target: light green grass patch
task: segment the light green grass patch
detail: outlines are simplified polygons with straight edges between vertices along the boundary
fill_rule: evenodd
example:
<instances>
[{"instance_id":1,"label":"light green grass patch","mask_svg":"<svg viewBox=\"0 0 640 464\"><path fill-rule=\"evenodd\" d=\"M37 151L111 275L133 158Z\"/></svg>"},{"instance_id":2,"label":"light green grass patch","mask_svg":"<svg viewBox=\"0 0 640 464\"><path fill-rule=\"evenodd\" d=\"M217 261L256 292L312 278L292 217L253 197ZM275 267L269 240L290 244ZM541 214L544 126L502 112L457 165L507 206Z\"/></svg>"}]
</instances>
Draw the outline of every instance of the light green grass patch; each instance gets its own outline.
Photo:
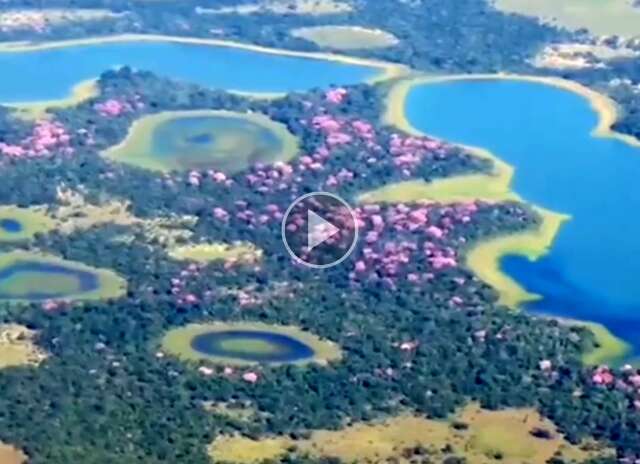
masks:
<instances>
[{"instance_id":1,"label":"light green grass patch","mask_svg":"<svg viewBox=\"0 0 640 464\"><path fill-rule=\"evenodd\" d=\"M186 361L207 361L219 364L243 366L257 364L257 362L228 356L216 355L211 355L195 350L192 346L192 340L201 335L220 332L239 331L280 334L294 339L310 348L314 352L314 356L285 364L302 364L315 363L322 364L341 359L342 355L341 351L335 343L322 339L311 333L294 326L275 325L256 322L238 322L232 323L212 322L214 323L191 324L173 329L166 333L161 342L161 348L168 353ZM226 348L236 350L242 343L241 352L248 353L278 353L277 347L265 341L249 339L245 340L233 340ZM281 363L268 363L272 365Z\"/></svg>"},{"instance_id":2,"label":"light green grass patch","mask_svg":"<svg viewBox=\"0 0 640 464\"><path fill-rule=\"evenodd\" d=\"M235 242L231 244L221 243L207 243L176 246L169 250L169 255L176 260L194 261L200 263L206 263L222 261L234 261L240 263L252 263L260 260L263 252L250 242Z\"/></svg>"},{"instance_id":3,"label":"light green grass patch","mask_svg":"<svg viewBox=\"0 0 640 464\"><path fill-rule=\"evenodd\" d=\"M539 18L542 22L549 22L573 30L585 28L595 35L618 35L628 37L640 36L640 8L633 7L632 0L495 0L494 4L499 9L506 12L520 14Z\"/></svg>"},{"instance_id":4,"label":"light green grass patch","mask_svg":"<svg viewBox=\"0 0 640 464\"><path fill-rule=\"evenodd\" d=\"M399 40L391 33L378 29L372 29L355 26L345 26L327 25L323 26L305 27L294 29L289 33L294 37L304 39L314 43L320 47L339 50L346 50L369 49L390 47L398 44Z\"/></svg>"},{"instance_id":5,"label":"light green grass patch","mask_svg":"<svg viewBox=\"0 0 640 464\"><path fill-rule=\"evenodd\" d=\"M45 233L56 227L55 221L48 216L44 207L38 207L22 208L15 206L2 206L0 209L0 225L3 220L9 220L18 222L21 226L21 230L15 232L7 230L0 226L0 243L5 242L16 242L30 240L38 233Z\"/></svg>"},{"instance_id":6,"label":"light green grass patch","mask_svg":"<svg viewBox=\"0 0 640 464\"><path fill-rule=\"evenodd\" d=\"M126 281L110 270L95 268L79 263L36 252L16 251L8 253L0 254L0 273L4 273L13 268L17 268L26 264L36 266L16 271L0 278L0 300L13 303L39 301L44 299L63 300L92 300L117 298L126 292ZM90 274L97 280L96 288L82 289L79 279L73 272ZM72 274L58 273L43 269L41 273L36 268L41 265L45 267L52 266L69 270ZM48 295L46 298L41 297L42 293Z\"/></svg>"},{"instance_id":7,"label":"light green grass patch","mask_svg":"<svg viewBox=\"0 0 640 464\"><path fill-rule=\"evenodd\" d=\"M134 122L126 138L119 144L103 152L104 156L112 160L145 169L163 172L199 169L213 169L232 174L259 162L268 164L278 161L286 162L295 157L298 151L298 141L283 124L276 122L261 114L224 111L194 110L192 111L170 111L143 117Z\"/></svg>"}]
</instances>

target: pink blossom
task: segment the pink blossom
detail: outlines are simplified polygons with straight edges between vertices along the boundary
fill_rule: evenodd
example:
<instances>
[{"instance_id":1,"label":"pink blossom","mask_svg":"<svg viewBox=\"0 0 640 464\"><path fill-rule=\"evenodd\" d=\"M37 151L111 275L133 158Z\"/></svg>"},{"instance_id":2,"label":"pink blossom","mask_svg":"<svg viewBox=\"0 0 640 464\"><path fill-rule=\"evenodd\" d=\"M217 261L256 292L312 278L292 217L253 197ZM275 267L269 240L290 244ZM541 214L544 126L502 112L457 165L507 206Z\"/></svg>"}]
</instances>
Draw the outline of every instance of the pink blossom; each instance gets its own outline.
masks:
<instances>
[{"instance_id":1,"label":"pink blossom","mask_svg":"<svg viewBox=\"0 0 640 464\"><path fill-rule=\"evenodd\" d=\"M99 112L100 115L107 117L114 117L118 116L127 111L132 111L132 107L129 103L120 101L115 99L110 99L106 101L101 103L97 103L94 105L94 109Z\"/></svg>"},{"instance_id":2,"label":"pink blossom","mask_svg":"<svg viewBox=\"0 0 640 464\"><path fill-rule=\"evenodd\" d=\"M326 140L328 145L332 147L334 146L347 144L352 141L352 137L348 134L340 132L336 132L328 135Z\"/></svg>"},{"instance_id":3,"label":"pink blossom","mask_svg":"<svg viewBox=\"0 0 640 464\"><path fill-rule=\"evenodd\" d=\"M411 341L409 342L404 342L399 345L400 350L405 351L412 351L416 349L419 343L416 341Z\"/></svg>"},{"instance_id":4,"label":"pink blossom","mask_svg":"<svg viewBox=\"0 0 640 464\"><path fill-rule=\"evenodd\" d=\"M457 261L451 257L437 256L429 259L429 260L433 267L438 270L451 267L455 267L457 265Z\"/></svg>"},{"instance_id":5,"label":"pink blossom","mask_svg":"<svg viewBox=\"0 0 640 464\"><path fill-rule=\"evenodd\" d=\"M220 207L215 207L213 210L213 214L215 218L225 222L228 221L230 215L229 214L226 210Z\"/></svg>"},{"instance_id":6,"label":"pink blossom","mask_svg":"<svg viewBox=\"0 0 640 464\"><path fill-rule=\"evenodd\" d=\"M348 93L346 89L339 87L341 88L329 89L325 94L325 99L329 102L336 104L341 103Z\"/></svg>"},{"instance_id":7,"label":"pink blossom","mask_svg":"<svg viewBox=\"0 0 640 464\"><path fill-rule=\"evenodd\" d=\"M211 376L216 372L211 368L203 366L202 366L198 368L198 372L206 376Z\"/></svg>"},{"instance_id":8,"label":"pink blossom","mask_svg":"<svg viewBox=\"0 0 640 464\"><path fill-rule=\"evenodd\" d=\"M429 227L428 227L426 231L428 234L438 239L443 237L444 235L444 231L438 227L433 225Z\"/></svg>"},{"instance_id":9,"label":"pink blossom","mask_svg":"<svg viewBox=\"0 0 640 464\"><path fill-rule=\"evenodd\" d=\"M365 262L361 260L360 260L356 262L355 266L355 270L358 272L364 272L366 269L367 268Z\"/></svg>"},{"instance_id":10,"label":"pink blossom","mask_svg":"<svg viewBox=\"0 0 640 464\"><path fill-rule=\"evenodd\" d=\"M198 302L198 298L194 295L192 294L188 294L184 297L184 301L189 304L194 304Z\"/></svg>"},{"instance_id":11,"label":"pink blossom","mask_svg":"<svg viewBox=\"0 0 640 464\"><path fill-rule=\"evenodd\" d=\"M218 172L214 172L211 177L215 182L220 183L224 182L227 180L227 176L222 172L216 171Z\"/></svg>"},{"instance_id":12,"label":"pink blossom","mask_svg":"<svg viewBox=\"0 0 640 464\"><path fill-rule=\"evenodd\" d=\"M544 371L548 371L551 370L552 366L552 362L550 360L546 359L545 360L541 360L539 363L539 368Z\"/></svg>"},{"instance_id":13,"label":"pink blossom","mask_svg":"<svg viewBox=\"0 0 640 464\"><path fill-rule=\"evenodd\" d=\"M53 311L58 309L59 307L59 303L51 300L46 300L46 301L42 303L42 308L46 311Z\"/></svg>"},{"instance_id":14,"label":"pink blossom","mask_svg":"<svg viewBox=\"0 0 640 464\"><path fill-rule=\"evenodd\" d=\"M249 371L251 372L247 372L242 375L242 379L247 382L252 384L257 382L259 377L257 373L255 372Z\"/></svg>"}]
</instances>

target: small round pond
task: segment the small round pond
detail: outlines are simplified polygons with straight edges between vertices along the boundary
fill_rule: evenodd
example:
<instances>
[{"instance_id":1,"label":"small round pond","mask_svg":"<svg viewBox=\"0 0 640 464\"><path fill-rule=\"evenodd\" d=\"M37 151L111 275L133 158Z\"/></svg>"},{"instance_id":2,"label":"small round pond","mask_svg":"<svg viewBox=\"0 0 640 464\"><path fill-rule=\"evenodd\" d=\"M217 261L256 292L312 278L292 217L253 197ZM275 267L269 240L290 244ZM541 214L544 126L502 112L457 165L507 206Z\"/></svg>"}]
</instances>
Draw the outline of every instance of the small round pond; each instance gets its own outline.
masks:
<instances>
[{"instance_id":1,"label":"small round pond","mask_svg":"<svg viewBox=\"0 0 640 464\"><path fill-rule=\"evenodd\" d=\"M110 271L88 267L83 264L38 254L25 252L14 252L0 255L0 300L31 302L52 299L76 299L83 300L116 297L123 293L126 286L122 279Z\"/></svg>"},{"instance_id":2,"label":"small round pond","mask_svg":"<svg viewBox=\"0 0 640 464\"><path fill-rule=\"evenodd\" d=\"M0 209L0 242L14 242L32 239L35 234L46 232L53 228L54 223L47 215L44 209L40 207L26 208L20 208L16 206L2 206Z\"/></svg>"},{"instance_id":3,"label":"small round pond","mask_svg":"<svg viewBox=\"0 0 640 464\"><path fill-rule=\"evenodd\" d=\"M284 126L260 114L249 114L224 111L182 111L180 112L166 112L144 117L134 123L127 138L119 145L108 150L104 154L111 159L146 169L161 171L183 171L195 169L212 169L230 174L235 173L257 163L269 164L278 161L287 161L294 157L298 148L297 140Z\"/></svg>"},{"instance_id":4,"label":"small round pond","mask_svg":"<svg viewBox=\"0 0 640 464\"><path fill-rule=\"evenodd\" d=\"M223 364L241 365L250 364L274 364L320 362L321 363L340 358L341 354L337 346L329 341L322 340L314 335L292 326L281 326L256 323L214 323L210 324L194 324L172 330L165 335L162 345L165 350L182 359L194 361L205 360Z\"/></svg>"},{"instance_id":5,"label":"small round pond","mask_svg":"<svg viewBox=\"0 0 640 464\"><path fill-rule=\"evenodd\" d=\"M4 233L9 234L13 234L21 232L24 228L22 223L18 220L13 218L0 218L0 229Z\"/></svg>"},{"instance_id":6,"label":"small round pond","mask_svg":"<svg viewBox=\"0 0 640 464\"><path fill-rule=\"evenodd\" d=\"M271 363L294 362L310 358L314 355L313 349L309 346L294 338L287 335L268 332L233 330L222 332L211 332L198 335L191 340L191 347L196 351L208 356L215 356L228 357L246 361Z\"/></svg>"}]
</instances>

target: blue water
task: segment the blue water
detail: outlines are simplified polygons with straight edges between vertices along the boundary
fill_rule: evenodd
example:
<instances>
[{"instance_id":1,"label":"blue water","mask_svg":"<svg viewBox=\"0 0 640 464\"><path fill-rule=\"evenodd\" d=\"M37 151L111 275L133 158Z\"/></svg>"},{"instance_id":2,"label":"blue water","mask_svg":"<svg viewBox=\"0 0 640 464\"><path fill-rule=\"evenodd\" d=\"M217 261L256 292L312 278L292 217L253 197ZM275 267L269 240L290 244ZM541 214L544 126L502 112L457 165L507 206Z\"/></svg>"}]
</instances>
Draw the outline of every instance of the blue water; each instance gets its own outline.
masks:
<instances>
[{"instance_id":1,"label":"blue water","mask_svg":"<svg viewBox=\"0 0 640 464\"><path fill-rule=\"evenodd\" d=\"M617 140L592 138L589 133L597 124L597 116L585 99L573 93L541 84L521 81L482 80L478 81L455 81L422 85L411 91L407 100L407 116L411 124L422 131L448 140L486 148L516 168L513 189L527 201L551 210L572 215L572 219L564 224L549 254L534 263L517 256L504 257L502 268L530 291L543 295L542 300L526 305L526 310L601 323L640 351L640 213L640 150Z\"/></svg>"},{"instance_id":2,"label":"blue water","mask_svg":"<svg viewBox=\"0 0 640 464\"><path fill-rule=\"evenodd\" d=\"M2 218L0 221L0 229L7 233L18 233L22 231L23 227L22 223L18 220L10 218Z\"/></svg>"},{"instance_id":3,"label":"blue water","mask_svg":"<svg viewBox=\"0 0 640 464\"><path fill-rule=\"evenodd\" d=\"M12 300L17 299L31 301L37 301L58 298L63 298L68 296L55 289L55 277L62 275L68 277L73 277L77 279L79 292L84 293L96 290L99 286L99 280L97 276L90 272L82 270L70 268L63 265L34 261L18 261L8 266L0 269L0 300ZM6 284L4 282L21 273L36 273L41 274L42 289L36 292L31 292L18 295L14 293L5 293L1 290ZM47 282L52 286L47 289Z\"/></svg>"},{"instance_id":4,"label":"blue water","mask_svg":"<svg viewBox=\"0 0 640 464\"><path fill-rule=\"evenodd\" d=\"M222 332L212 332L199 335L193 338L191 346L194 350L207 355L234 358L238 360L265 363L280 363L293 362L308 359L314 356L314 349L292 337L279 333L237 330L230 330ZM231 340L245 340L249 342L253 340L265 342L274 347L274 351L266 353L256 352L251 353L246 351L236 350L229 350L220 344Z\"/></svg>"},{"instance_id":5,"label":"blue water","mask_svg":"<svg viewBox=\"0 0 640 464\"><path fill-rule=\"evenodd\" d=\"M376 68L323 60L269 54L230 47L162 42L134 42L83 45L54 49L14 53L0 53L0 68L2 72L2 85L0 89L0 101L7 103L36 101L65 98L72 87L80 81L95 78L108 69L126 65L139 69L152 71L160 75L213 88L254 92L282 92L306 90L315 87L326 87L332 84L355 84L375 76L379 72ZM47 71L43 81L43 70Z\"/></svg>"}]
</instances>

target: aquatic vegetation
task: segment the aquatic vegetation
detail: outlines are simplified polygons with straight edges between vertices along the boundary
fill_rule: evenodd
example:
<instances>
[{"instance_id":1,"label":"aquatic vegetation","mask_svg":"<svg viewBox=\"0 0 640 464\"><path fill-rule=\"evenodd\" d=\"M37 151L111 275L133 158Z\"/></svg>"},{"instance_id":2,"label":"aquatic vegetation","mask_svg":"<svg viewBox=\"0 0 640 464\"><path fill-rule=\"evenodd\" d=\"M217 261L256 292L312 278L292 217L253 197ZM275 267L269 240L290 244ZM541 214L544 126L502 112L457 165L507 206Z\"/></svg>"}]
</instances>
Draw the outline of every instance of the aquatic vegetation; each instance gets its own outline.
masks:
<instances>
[{"instance_id":1,"label":"aquatic vegetation","mask_svg":"<svg viewBox=\"0 0 640 464\"><path fill-rule=\"evenodd\" d=\"M242 464L256 463L265 460L278 460L290 453L303 455L307 454L317 458L327 457L340 459L345 462L359 462L384 463L391 459L397 462L412 462L412 458L421 456L443 459L449 456L457 456L479 464L488 464L496 461L515 464L524 462L541 464L556 456L579 461L598 456L607 455L610 451L601 446L588 450L570 444L558 433L554 424L531 409L510 409L499 411L489 411L472 404L448 421L431 420L411 415L403 415L372 423L357 423L340 430L314 430L308 439L293 439L286 437L267 437L257 440L236 436L220 436L209 446L209 453L213 462L234 462Z\"/></svg>"},{"instance_id":2,"label":"aquatic vegetation","mask_svg":"<svg viewBox=\"0 0 640 464\"><path fill-rule=\"evenodd\" d=\"M78 263L35 252L16 251L8 253L0 254L0 300L12 302L22 302L56 300L88 300L114 298L121 296L126 291L126 282L110 270L97 269Z\"/></svg>"},{"instance_id":3,"label":"aquatic vegetation","mask_svg":"<svg viewBox=\"0 0 640 464\"><path fill-rule=\"evenodd\" d=\"M36 345L33 340L36 334L36 332L18 324L2 324L0 327L0 369L10 367L24 365L37 365L47 358L47 353ZM0 462L3 462L0 457Z\"/></svg>"},{"instance_id":4,"label":"aquatic vegetation","mask_svg":"<svg viewBox=\"0 0 640 464\"><path fill-rule=\"evenodd\" d=\"M48 119L52 116L49 111L57 109L62 109L74 106L84 101L98 96L98 88L95 79L90 79L75 84L71 89L68 96L64 98L32 102L20 102L4 103L14 109L14 115L20 119L28 121L36 121Z\"/></svg>"},{"instance_id":5,"label":"aquatic vegetation","mask_svg":"<svg viewBox=\"0 0 640 464\"><path fill-rule=\"evenodd\" d=\"M535 307L537 312L565 311L557 307L545 308L545 301L530 294L503 272L499 270L499 264L513 268L524 265L522 260L511 259L514 255L525 256L529 261L548 262L554 255L548 256L552 244L566 216L542 212L542 220L536 232L524 232L501 239L497 237L469 252L467 262L479 276L499 291L502 303L516 307L527 302L530 308ZM597 112L597 124L591 135L598 138L612 138L629 145L638 146L638 141L612 131L611 126L616 117L615 105L606 97L574 83L559 79L538 77L499 75L480 75L476 76L457 76L419 79L411 83L400 84L392 94L387 116L387 121L394 121L401 126L418 133L399 112L408 96L411 85L435 83L442 86L453 85L465 80L487 86L492 81L513 85L523 82L541 84L553 92L556 87L568 93L557 93L557 98L574 98L570 92L577 94L577 101L583 96L590 104L592 109ZM474 153L497 162L492 174L484 176L485 184L477 191L480 198L490 190L495 193L509 195L511 182L514 173L513 168L486 150L474 149ZM576 224L591 215L582 213L581 217L572 217L562 229L563 237L571 230L573 235L572 243L581 243L575 234ZM579 207L565 201L559 202L564 196L558 189L552 201L570 213ZM473 193L473 188L480 185L477 175L470 178L461 177L460 182L471 181L465 194ZM594 224L580 226L585 230L592 230L596 227L605 229L609 226L596 220ZM517 182L526 183L529 191L535 190L525 177L519 176ZM527 167L529 176L535 175L535 165L530 163ZM513 155L505 144L498 149L506 155ZM564 302L562 307L572 307L574 303ZM581 301L578 306L588 307L587 302ZM610 215L615 212L615 208L607 208ZM494 147L498 142L487 140L485 144L492 143ZM614 253L612 249L608 255L611 260ZM624 162L625 156L615 159ZM457 187L454 192L462 191L462 187ZM608 198L620 194L612 192ZM474 132L486 134L487 130ZM592 268L585 263L582 268ZM600 317L588 315L589 319ZM620 288L616 280L615 289ZM466 140L474 140L470 135ZM556 294L553 298L563 298ZM582 253L572 252L573 256ZM622 256L619 251L615 256Z\"/></svg>"},{"instance_id":6,"label":"aquatic vegetation","mask_svg":"<svg viewBox=\"0 0 640 464\"><path fill-rule=\"evenodd\" d=\"M540 224L534 229L484 240L471 246L466 255L466 264L478 277L499 291L500 297L499 302L511 308L520 308L523 303L540 299L541 295L535 295L528 292L516 281L501 270L500 261L503 256L518 254L533 262L548 253L563 223L571 218L567 216L536 208L535 210L541 218Z\"/></svg>"},{"instance_id":7,"label":"aquatic vegetation","mask_svg":"<svg viewBox=\"0 0 640 464\"><path fill-rule=\"evenodd\" d=\"M560 319L562 323L580 327L585 327L594 335L594 345L586 351L583 357L584 364L591 366L595 366L605 364L619 365L632 353L632 346L612 334L604 325L585 321L580 321Z\"/></svg>"},{"instance_id":8,"label":"aquatic vegetation","mask_svg":"<svg viewBox=\"0 0 640 464\"><path fill-rule=\"evenodd\" d=\"M398 40L394 35L382 30L371 29L354 26L336 26L329 25L325 26L320 26L306 27L295 29L290 32L292 36L310 41L321 47L339 50L346 50L390 47L399 44Z\"/></svg>"},{"instance_id":9,"label":"aquatic vegetation","mask_svg":"<svg viewBox=\"0 0 640 464\"><path fill-rule=\"evenodd\" d=\"M187 361L208 361L220 364L232 365L271 364L294 364L317 363L324 364L341 358L341 351L335 344L292 326L283 326L260 323L220 323L192 324L169 331L162 340L162 348L169 353Z\"/></svg>"},{"instance_id":10,"label":"aquatic vegetation","mask_svg":"<svg viewBox=\"0 0 640 464\"><path fill-rule=\"evenodd\" d=\"M542 21L556 24L574 30L585 28L595 35L619 35L629 37L637 36L640 32L640 10L636 9L630 1L624 0L608 0L604 2L596 0L565 0L561 2L553 0L495 0L495 7L506 12L526 15L538 18Z\"/></svg>"},{"instance_id":11,"label":"aquatic vegetation","mask_svg":"<svg viewBox=\"0 0 640 464\"><path fill-rule=\"evenodd\" d=\"M297 153L298 145L296 140L283 125L279 124L260 114L246 114L223 111L186 111L184 112L166 112L145 117L136 121L132 127L129 135L121 144L106 151L104 156L117 161L148 169L163 171L199 169L210 169L228 174L238 172L255 163L271 164L277 161L284 162L291 160Z\"/></svg>"},{"instance_id":12,"label":"aquatic vegetation","mask_svg":"<svg viewBox=\"0 0 640 464\"><path fill-rule=\"evenodd\" d=\"M45 233L55 228L55 223L48 215L44 207L38 207L22 208L14 206L2 206L0 209L0 243L5 242L17 242L32 239L37 233Z\"/></svg>"},{"instance_id":13,"label":"aquatic vegetation","mask_svg":"<svg viewBox=\"0 0 640 464\"><path fill-rule=\"evenodd\" d=\"M208 243L176 246L169 251L169 255L175 259L193 261L200 263L204 263L221 261L228 265L237 264L257 263L261 258L263 252L257 248L253 244L245 242L238 242L233 244L215 243Z\"/></svg>"}]
</instances>

